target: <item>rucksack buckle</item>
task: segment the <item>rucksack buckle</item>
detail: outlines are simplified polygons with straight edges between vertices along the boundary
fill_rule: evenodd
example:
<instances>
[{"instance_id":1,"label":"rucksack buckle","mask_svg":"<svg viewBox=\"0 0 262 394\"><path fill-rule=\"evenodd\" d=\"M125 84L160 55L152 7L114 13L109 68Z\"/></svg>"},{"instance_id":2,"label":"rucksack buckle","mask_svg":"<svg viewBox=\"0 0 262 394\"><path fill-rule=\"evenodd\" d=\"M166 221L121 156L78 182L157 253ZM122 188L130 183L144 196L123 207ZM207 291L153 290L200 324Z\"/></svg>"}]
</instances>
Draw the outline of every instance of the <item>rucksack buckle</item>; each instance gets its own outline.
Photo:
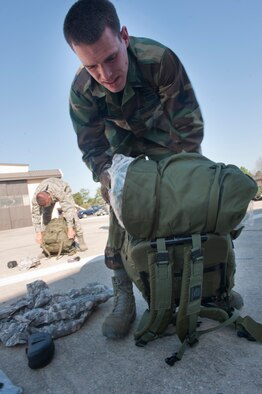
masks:
<instances>
[{"instance_id":1,"label":"rucksack buckle","mask_svg":"<svg viewBox=\"0 0 262 394\"><path fill-rule=\"evenodd\" d=\"M195 249L191 251L191 258L193 262L196 262L202 259L203 258L202 251L199 249Z\"/></svg>"},{"instance_id":2,"label":"rucksack buckle","mask_svg":"<svg viewBox=\"0 0 262 394\"><path fill-rule=\"evenodd\" d=\"M160 251L162 252L157 252L156 257L156 263L159 264L165 264L169 262L169 256L168 251Z\"/></svg>"}]
</instances>

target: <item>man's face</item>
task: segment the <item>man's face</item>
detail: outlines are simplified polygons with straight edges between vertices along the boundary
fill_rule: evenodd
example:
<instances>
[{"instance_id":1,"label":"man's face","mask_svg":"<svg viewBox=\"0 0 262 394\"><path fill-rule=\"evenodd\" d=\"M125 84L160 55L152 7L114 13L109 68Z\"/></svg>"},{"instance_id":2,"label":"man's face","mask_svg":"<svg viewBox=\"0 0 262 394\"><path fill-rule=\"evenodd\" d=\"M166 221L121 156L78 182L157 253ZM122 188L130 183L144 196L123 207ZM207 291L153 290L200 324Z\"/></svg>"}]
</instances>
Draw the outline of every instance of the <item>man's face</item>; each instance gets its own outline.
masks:
<instances>
[{"instance_id":1,"label":"man's face","mask_svg":"<svg viewBox=\"0 0 262 394\"><path fill-rule=\"evenodd\" d=\"M72 43L72 48L91 76L100 84L113 93L121 92L124 88L126 83L128 68L128 59L127 50L129 39L128 33L126 27L123 27L120 33L120 37L115 35L110 28L107 27L98 41L92 45L82 44L76 45Z\"/></svg>"}]
</instances>

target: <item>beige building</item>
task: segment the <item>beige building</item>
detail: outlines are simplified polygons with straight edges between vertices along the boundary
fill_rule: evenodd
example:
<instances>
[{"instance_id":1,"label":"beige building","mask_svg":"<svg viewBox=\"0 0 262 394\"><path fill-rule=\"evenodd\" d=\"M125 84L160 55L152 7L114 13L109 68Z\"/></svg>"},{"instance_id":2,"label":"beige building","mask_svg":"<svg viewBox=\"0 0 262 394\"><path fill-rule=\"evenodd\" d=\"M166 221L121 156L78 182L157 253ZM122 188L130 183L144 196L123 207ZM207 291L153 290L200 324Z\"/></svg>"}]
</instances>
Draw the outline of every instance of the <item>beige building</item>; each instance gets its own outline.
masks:
<instances>
[{"instance_id":1,"label":"beige building","mask_svg":"<svg viewBox=\"0 0 262 394\"><path fill-rule=\"evenodd\" d=\"M31 202L35 191L40 182L51 177L62 178L62 171L57 169L51 170L47 170L29 171L29 165L25 164L0 164L0 230L4 230L16 228L32 226L31 213Z\"/></svg>"},{"instance_id":2,"label":"beige building","mask_svg":"<svg viewBox=\"0 0 262 394\"><path fill-rule=\"evenodd\" d=\"M258 186L262 186L262 175L256 175L258 176L254 176L255 181L256 181Z\"/></svg>"}]
</instances>

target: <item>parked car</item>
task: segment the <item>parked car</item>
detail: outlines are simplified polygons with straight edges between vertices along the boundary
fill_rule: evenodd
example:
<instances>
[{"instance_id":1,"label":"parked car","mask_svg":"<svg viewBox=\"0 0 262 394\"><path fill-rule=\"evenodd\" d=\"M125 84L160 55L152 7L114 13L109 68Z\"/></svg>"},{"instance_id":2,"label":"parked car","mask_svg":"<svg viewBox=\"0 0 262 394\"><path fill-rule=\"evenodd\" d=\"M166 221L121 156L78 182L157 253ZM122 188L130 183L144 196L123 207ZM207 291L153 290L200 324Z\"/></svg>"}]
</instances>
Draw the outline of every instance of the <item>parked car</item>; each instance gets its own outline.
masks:
<instances>
[{"instance_id":1,"label":"parked car","mask_svg":"<svg viewBox=\"0 0 262 394\"><path fill-rule=\"evenodd\" d=\"M255 201L261 201L262 199L262 186L259 186L258 189L256 196L252 199Z\"/></svg>"},{"instance_id":2,"label":"parked car","mask_svg":"<svg viewBox=\"0 0 262 394\"><path fill-rule=\"evenodd\" d=\"M108 212L103 206L102 208L98 208L100 209L94 214L97 216L101 216L109 214L108 213Z\"/></svg>"},{"instance_id":3,"label":"parked car","mask_svg":"<svg viewBox=\"0 0 262 394\"><path fill-rule=\"evenodd\" d=\"M253 199L255 201L262 201L262 193L258 193Z\"/></svg>"},{"instance_id":4,"label":"parked car","mask_svg":"<svg viewBox=\"0 0 262 394\"><path fill-rule=\"evenodd\" d=\"M78 216L81 220L81 218L85 218L92 215L100 216L101 215L106 215L107 213L103 206L101 206L95 205L97 206L93 206L87 209L81 210L78 211Z\"/></svg>"},{"instance_id":5,"label":"parked car","mask_svg":"<svg viewBox=\"0 0 262 394\"><path fill-rule=\"evenodd\" d=\"M78 216L80 219L85 218L89 216L94 215L98 210L98 208L94 208L93 207L83 210L79 210L78 212Z\"/></svg>"}]
</instances>

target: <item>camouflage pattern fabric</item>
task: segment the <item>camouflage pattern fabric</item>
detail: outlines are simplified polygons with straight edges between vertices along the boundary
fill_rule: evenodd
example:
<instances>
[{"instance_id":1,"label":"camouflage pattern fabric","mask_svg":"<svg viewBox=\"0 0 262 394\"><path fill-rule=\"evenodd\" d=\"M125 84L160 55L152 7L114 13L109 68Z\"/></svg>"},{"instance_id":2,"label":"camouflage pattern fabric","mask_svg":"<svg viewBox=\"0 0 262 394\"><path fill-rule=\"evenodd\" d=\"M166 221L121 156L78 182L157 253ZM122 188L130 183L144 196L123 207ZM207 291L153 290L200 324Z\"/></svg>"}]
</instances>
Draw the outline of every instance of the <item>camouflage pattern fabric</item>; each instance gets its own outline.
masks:
<instances>
[{"instance_id":1,"label":"camouflage pattern fabric","mask_svg":"<svg viewBox=\"0 0 262 394\"><path fill-rule=\"evenodd\" d=\"M60 203L63 215L69 227L74 227L76 231L76 236L82 236L83 232L77 214L75 206L75 202L72 195L72 191L69 185L64 181L60 179L56 178L48 178L40 183L36 190L32 200L32 221L36 232L44 231L46 225L51 221L52 215L53 210L56 202ZM47 191L50 195L52 199L52 204L48 207L40 207L36 200L36 195L40 192L44 192L42 191Z\"/></svg>"},{"instance_id":2,"label":"camouflage pattern fabric","mask_svg":"<svg viewBox=\"0 0 262 394\"><path fill-rule=\"evenodd\" d=\"M112 208L110 206L109 225L108 238L106 246L104 253L105 259L105 265L110 269L116 269L123 268L123 264L120 252L122 246L125 238L125 230L120 226Z\"/></svg>"},{"instance_id":3,"label":"camouflage pattern fabric","mask_svg":"<svg viewBox=\"0 0 262 394\"><path fill-rule=\"evenodd\" d=\"M189 79L183 66L178 58L170 49L155 41L149 39L130 37L128 52L129 65L126 85L124 91L119 93L112 93L95 81L83 66L77 74L72 85L70 97L70 113L75 131L77 135L79 147L83 154L83 159L93 174L94 181L98 181L100 173L111 164L112 156L117 153L135 157L141 154L145 154L154 160L165 157L171 153L178 153L184 151L194 152L198 151L203 138L203 121L199 106Z\"/></svg>"},{"instance_id":4,"label":"camouflage pattern fabric","mask_svg":"<svg viewBox=\"0 0 262 394\"><path fill-rule=\"evenodd\" d=\"M113 296L113 291L106 286L98 283L92 283L81 289L72 289L66 294L54 294L52 295L46 283L40 279L27 285L28 296L22 298L8 306L0 308L0 341L6 346L11 346L27 343L28 338L32 333L40 331L48 332L54 339L63 336L68 335L80 329L90 314L96 309L98 305L106 301Z\"/></svg>"}]
</instances>

